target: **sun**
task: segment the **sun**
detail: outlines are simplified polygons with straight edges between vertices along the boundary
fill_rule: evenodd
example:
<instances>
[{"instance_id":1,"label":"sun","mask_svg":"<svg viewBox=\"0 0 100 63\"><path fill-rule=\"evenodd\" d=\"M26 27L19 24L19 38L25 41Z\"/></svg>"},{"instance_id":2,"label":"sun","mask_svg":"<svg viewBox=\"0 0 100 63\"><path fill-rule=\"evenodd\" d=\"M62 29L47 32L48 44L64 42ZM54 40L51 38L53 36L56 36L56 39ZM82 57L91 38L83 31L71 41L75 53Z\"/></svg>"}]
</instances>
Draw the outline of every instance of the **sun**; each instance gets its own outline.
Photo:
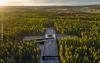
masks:
<instances>
[{"instance_id":1,"label":"sun","mask_svg":"<svg viewBox=\"0 0 100 63\"><path fill-rule=\"evenodd\" d=\"M7 0L0 0L0 5L5 5L6 1Z\"/></svg>"}]
</instances>

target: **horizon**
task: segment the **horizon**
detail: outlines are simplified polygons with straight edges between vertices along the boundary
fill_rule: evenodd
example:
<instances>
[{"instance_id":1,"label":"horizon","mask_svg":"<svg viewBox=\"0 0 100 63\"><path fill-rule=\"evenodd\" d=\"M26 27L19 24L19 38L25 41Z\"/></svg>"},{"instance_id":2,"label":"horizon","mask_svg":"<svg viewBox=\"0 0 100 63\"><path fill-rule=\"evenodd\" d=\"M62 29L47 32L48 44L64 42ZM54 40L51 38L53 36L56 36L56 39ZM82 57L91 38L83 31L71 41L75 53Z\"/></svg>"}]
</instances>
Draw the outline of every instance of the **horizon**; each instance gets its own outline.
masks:
<instances>
[{"instance_id":1,"label":"horizon","mask_svg":"<svg viewBox=\"0 0 100 63\"><path fill-rule=\"evenodd\" d=\"M68 7L73 6L73 7L76 6L89 6L96 5L100 5L100 4L90 4L88 5L12 5L14 6L10 5L0 5L0 7L12 7L19 6L17 7L24 6L34 6L32 7L36 6L40 6L38 7L43 6L70 6Z\"/></svg>"}]
</instances>

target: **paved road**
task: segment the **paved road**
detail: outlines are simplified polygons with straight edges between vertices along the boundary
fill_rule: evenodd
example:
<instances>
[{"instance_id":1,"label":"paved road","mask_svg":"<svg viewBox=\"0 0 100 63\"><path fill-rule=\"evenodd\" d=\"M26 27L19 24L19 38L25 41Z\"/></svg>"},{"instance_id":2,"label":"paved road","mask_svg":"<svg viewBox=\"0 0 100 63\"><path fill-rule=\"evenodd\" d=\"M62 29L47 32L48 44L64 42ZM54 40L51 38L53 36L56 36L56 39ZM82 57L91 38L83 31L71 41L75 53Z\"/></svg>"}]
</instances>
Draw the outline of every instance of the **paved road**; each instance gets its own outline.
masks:
<instances>
[{"instance_id":1,"label":"paved road","mask_svg":"<svg viewBox=\"0 0 100 63\"><path fill-rule=\"evenodd\" d=\"M41 40L43 41L43 39L46 40L44 43L45 44L39 45L39 47L41 50L41 62L39 63L59 63L58 55L58 51L56 39L55 38L53 39L46 39L45 35L43 36L28 36L24 37L23 41L24 40ZM70 36L66 35L56 34L55 30L54 30L50 28L49 27L46 31L46 34L55 34L57 39L64 38L64 37L68 38L73 37L73 38L77 38L77 36L73 36L69 35ZM40 42L41 42L42 41L40 41Z\"/></svg>"},{"instance_id":2,"label":"paved road","mask_svg":"<svg viewBox=\"0 0 100 63\"><path fill-rule=\"evenodd\" d=\"M44 47L45 47L43 56L58 56L58 52L56 40L54 39L48 39L47 42L44 43Z\"/></svg>"},{"instance_id":3,"label":"paved road","mask_svg":"<svg viewBox=\"0 0 100 63\"><path fill-rule=\"evenodd\" d=\"M55 39L47 39L45 43L43 44L45 45L40 45L41 51L41 60L42 58L41 63L59 63L59 60L57 56L58 56L58 54L57 43ZM44 60L43 58L44 56Z\"/></svg>"},{"instance_id":4,"label":"paved road","mask_svg":"<svg viewBox=\"0 0 100 63\"><path fill-rule=\"evenodd\" d=\"M23 39L23 41L28 40L33 40L44 39L45 41L45 37L43 36L25 36ZM64 38L64 37L68 38L73 37L73 38L77 38L78 37L74 35L70 36L72 35L67 35L57 34L57 39Z\"/></svg>"},{"instance_id":5,"label":"paved road","mask_svg":"<svg viewBox=\"0 0 100 63\"><path fill-rule=\"evenodd\" d=\"M44 61L42 62L44 63L59 63L59 60L46 60Z\"/></svg>"},{"instance_id":6,"label":"paved road","mask_svg":"<svg viewBox=\"0 0 100 63\"><path fill-rule=\"evenodd\" d=\"M27 41L30 40L34 40L41 39L45 39L44 36L26 36L22 39L25 41L26 39Z\"/></svg>"}]
</instances>

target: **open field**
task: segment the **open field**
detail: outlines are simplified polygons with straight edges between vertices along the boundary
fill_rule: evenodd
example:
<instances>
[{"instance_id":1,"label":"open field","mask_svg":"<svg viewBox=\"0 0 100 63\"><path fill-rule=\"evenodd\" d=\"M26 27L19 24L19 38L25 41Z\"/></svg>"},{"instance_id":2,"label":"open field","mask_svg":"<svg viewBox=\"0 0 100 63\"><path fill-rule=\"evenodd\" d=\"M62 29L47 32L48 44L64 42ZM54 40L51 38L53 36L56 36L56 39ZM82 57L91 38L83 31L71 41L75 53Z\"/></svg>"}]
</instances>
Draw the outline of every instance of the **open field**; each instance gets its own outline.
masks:
<instances>
[{"instance_id":1,"label":"open field","mask_svg":"<svg viewBox=\"0 0 100 63\"><path fill-rule=\"evenodd\" d=\"M55 6L54 8L52 7L6 7L0 10L0 22L3 22L4 24L4 36L7 40L7 35L8 37L9 41L11 37L11 40L16 40L14 39L20 40L19 39L24 37L26 35L43 35L44 33L45 28L50 27L52 27L56 29L59 33L69 34L73 34L77 35L76 34L80 35L82 33L80 32L88 31L92 26L97 27L99 28L100 20L100 14L98 13L86 13L80 12L76 13L70 12L70 13L66 11L60 10L58 11L56 11L60 8L60 9L64 8L67 9L66 7L57 7L57 10ZM53 9L54 9L53 11L49 11ZM55 11L57 12L54 12ZM15 38L14 37L15 35Z\"/></svg>"},{"instance_id":2,"label":"open field","mask_svg":"<svg viewBox=\"0 0 100 63\"><path fill-rule=\"evenodd\" d=\"M21 51L25 50L25 53L22 53L22 55L28 53L34 55L35 53L38 55L36 56L33 56L36 58L30 58L32 59L36 59L38 60L40 59L36 57L40 55L39 54L40 50L39 51L38 46L34 46L37 45L31 42L28 42L24 44L22 41L25 36L41 36L45 34L45 29L50 27L54 28L57 32L58 34L71 35L78 36L75 39L71 37L67 38L58 39L59 44L58 44L60 48L59 49L59 55L62 63L73 63L71 62L80 63L87 63L92 62L96 63L100 62L100 43L100 16L99 7L95 7L95 12L93 9L90 13L91 8L94 9L93 7L89 7L89 9L86 8L88 7L68 7L64 6L56 7L30 7L26 6L28 7L0 7L0 24L4 24L4 30L3 35L4 37L3 42L0 43L0 53L2 52L2 54L0 54L0 58L0 62L5 63L7 63L6 62L8 58L4 58L6 53L9 58L11 55L10 53L15 50L12 50L8 51L8 50L13 47L18 50L15 51L17 51L21 50ZM19 63L26 63L22 61L24 59L19 59ZM13 59L11 60L16 61L18 60L13 60L15 59L17 55L16 56L13 55L14 59ZM34 61L35 60L26 60L30 62L30 63ZM0 26L0 35L2 31ZM36 50L31 50L32 48L36 48ZM9 52L7 54L5 50L6 50ZM84 11L80 9L85 9L85 11ZM18 57L21 56L20 54ZM17 53L21 54L20 53L20 52ZM5 54L4 55L4 56L1 55ZM39 62L37 61L36 61L34 62ZM21 47L22 49L19 48ZM23 48L26 47L25 49ZM10 47L9 45L10 43ZM35 52L37 51L37 53ZM21 42L23 43L20 43ZM15 46L12 46L13 45ZM30 49L27 49L28 48ZM30 52L27 52L28 51ZM27 55L26 56L27 58Z\"/></svg>"}]
</instances>

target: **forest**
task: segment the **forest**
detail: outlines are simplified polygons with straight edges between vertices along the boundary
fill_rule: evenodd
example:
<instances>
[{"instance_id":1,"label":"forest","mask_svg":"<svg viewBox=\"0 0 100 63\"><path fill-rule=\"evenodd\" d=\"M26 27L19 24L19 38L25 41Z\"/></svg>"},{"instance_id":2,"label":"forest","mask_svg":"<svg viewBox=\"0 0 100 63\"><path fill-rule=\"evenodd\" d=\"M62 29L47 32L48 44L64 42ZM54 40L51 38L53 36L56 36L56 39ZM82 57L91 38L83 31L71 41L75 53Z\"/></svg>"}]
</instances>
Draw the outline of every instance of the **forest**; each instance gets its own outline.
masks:
<instances>
[{"instance_id":1,"label":"forest","mask_svg":"<svg viewBox=\"0 0 100 63\"><path fill-rule=\"evenodd\" d=\"M74 35L78 37L76 38L71 38L73 37L68 38L64 37L65 38L58 39L59 45L59 53L60 59L62 63L99 63L100 61L100 13L91 13L81 12L71 13L61 12L63 11L59 12L47 11L49 10L48 8L38 7L6 7L1 10L0 11L0 24L4 24L3 29L3 41L1 40L0 43L0 63L7 63L8 61L11 63L39 63L40 50L39 49L37 45L39 44L35 43L33 42L35 41L30 41L26 42L22 41L25 36L29 36L34 35L32 36L38 35L42 35L44 34L44 30L49 27L52 27L58 32L56 33L68 35ZM0 26L0 36L2 32L1 27ZM25 57L29 58L31 59L26 59L24 62ZM1 37L0 38L1 39Z\"/></svg>"}]
</instances>

